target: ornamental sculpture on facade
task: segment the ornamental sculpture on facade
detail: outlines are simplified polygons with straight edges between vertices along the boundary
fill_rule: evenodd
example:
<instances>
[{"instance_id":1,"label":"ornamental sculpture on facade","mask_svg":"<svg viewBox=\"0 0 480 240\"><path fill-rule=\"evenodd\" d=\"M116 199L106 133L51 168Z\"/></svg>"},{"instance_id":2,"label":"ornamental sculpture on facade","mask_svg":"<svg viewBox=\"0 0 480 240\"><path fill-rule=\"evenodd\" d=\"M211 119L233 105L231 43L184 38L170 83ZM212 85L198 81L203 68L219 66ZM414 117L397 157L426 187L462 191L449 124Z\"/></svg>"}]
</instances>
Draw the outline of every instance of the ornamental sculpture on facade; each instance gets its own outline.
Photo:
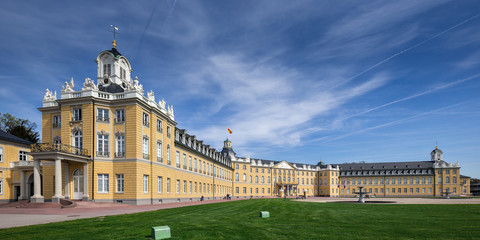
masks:
<instances>
[{"instance_id":1,"label":"ornamental sculpture on facade","mask_svg":"<svg viewBox=\"0 0 480 240\"><path fill-rule=\"evenodd\" d=\"M70 83L66 82L65 83L63 87L62 85L62 93L65 92L73 92L74 83L73 76L70 81Z\"/></svg>"},{"instance_id":2,"label":"ornamental sculpture on facade","mask_svg":"<svg viewBox=\"0 0 480 240\"><path fill-rule=\"evenodd\" d=\"M56 94L56 90L55 92L51 91L47 88L43 99L44 102L51 101L56 101L57 99Z\"/></svg>"}]
</instances>

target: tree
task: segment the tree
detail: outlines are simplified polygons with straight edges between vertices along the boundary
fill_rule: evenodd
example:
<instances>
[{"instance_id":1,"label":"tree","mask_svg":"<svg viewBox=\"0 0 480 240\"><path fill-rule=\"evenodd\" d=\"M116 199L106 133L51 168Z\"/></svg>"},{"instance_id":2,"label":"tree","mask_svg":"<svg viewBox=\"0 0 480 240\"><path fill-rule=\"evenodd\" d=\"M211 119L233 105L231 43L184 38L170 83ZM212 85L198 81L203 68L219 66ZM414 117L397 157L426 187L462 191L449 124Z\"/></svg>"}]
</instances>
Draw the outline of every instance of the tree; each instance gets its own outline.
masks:
<instances>
[{"instance_id":1,"label":"tree","mask_svg":"<svg viewBox=\"0 0 480 240\"><path fill-rule=\"evenodd\" d=\"M0 129L5 131L13 135L29 141L33 143L39 142L39 133L35 131L36 127L36 123L30 121L25 119L18 118L8 113L0 114Z\"/></svg>"}]
</instances>

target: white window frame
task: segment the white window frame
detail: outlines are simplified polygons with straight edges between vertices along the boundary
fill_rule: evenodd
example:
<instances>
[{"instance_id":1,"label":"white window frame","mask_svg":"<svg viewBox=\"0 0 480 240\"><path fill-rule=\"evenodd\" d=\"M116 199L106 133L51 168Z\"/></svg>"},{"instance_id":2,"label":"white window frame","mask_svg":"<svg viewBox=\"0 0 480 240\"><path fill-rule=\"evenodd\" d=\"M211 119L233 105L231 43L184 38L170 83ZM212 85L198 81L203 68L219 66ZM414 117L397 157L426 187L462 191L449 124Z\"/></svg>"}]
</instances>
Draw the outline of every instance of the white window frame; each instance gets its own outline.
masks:
<instances>
[{"instance_id":1,"label":"white window frame","mask_svg":"<svg viewBox=\"0 0 480 240\"><path fill-rule=\"evenodd\" d=\"M148 187L149 187L148 185L149 175L143 175L143 193L148 193Z\"/></svg>"},{"instance_id":2,"label":"white window frame","mask_svg":"<svg viewBox=\"0 0 480 240\"><path fill-rule=\"evenodd\" d=\"M0 147L0 162L3 162L4 160L4 149L1 145Z\"/></svg>"},{"instance_id":3,"label":"white window frame","mask_svg":"<svg viewBox=\"0 0 480 240\"><path fill-rule=\"evenodd\" d=\"M180 180L177 179L176 191L178 195L180 192Z\"/></svg>"},{"instance_id":4,"label":"white window frame","mask_svg":"<svg viewBox=\"0 0 480 240\"><path fill-rule=\"evenodd\" d=\"M115 144L117 156L125 156L125 136L123 135L117 135L115 139L116 139L116 144Z\"/></svg>"},{"instance_id":5,"label":"white window frame","mask_svg":"<svg viewBox=\"0 0 480 240\"><path fill-rule=\"evenodd\" d=\"M18 157L19 161L27 161L28 159L27 151L19 150L18 153Z\"/></svg>"},{"instance_id":6,"label":"white window frame","mask_svg":"<svg viewBox=\"0 0 480 240\"><path fill-rule=\"evenodd\" d=\"M157 178L157 193L162 193L162 178L163 177L159 176Z\"/></svg>"},{"instance_id":7,"label":"white window frame","mask_svg":"<svg viewBox=\"0 0 480 240\"><path fill-rule=\"evenodd\" d=\"M109 191L109 174L97 174L97 193L108 193Z\"/></svg>"},{"instance_id":8,"label":"white window frame","mask_svg":"<svg viewBox=\"0 0 480 240\"><path fill-rule=\"evenodd\" d=\"M73 107L72 114L72 121L82 121L82 108L76 107L74 109Z\"/></svg>"},{"instance_id":9,"label":"white window frame","mask_svg":"<svg viewBox=\"0 0 480 240\"><path fill-rule=\"evenodd\" d=\"M157 120L157 131L161 133L163 133L163 121L158 119Z\"/></svg>"},{"instance_id":10,"label":"white window frame","mask_svg":"<svg viewBox=\"0 0 480 240\"><path fill-rule=\"evenodd\" d=\"M109 117L109 109L101 108L97 108L97 121L104 122L109 122L110 118Z\"/></svg>"},{"instance_id":11,"label":"white window frame","mask_svg":"<svg viewBox=\"0 0 480 240\"><path fill-rule=\"evenodd\" d=\"M53 128L60 128L61 126L61 115L54 115L53 118Z\"/></svg>"},{"instance_id":12,"label":"white window frame","mask_svg":"<svg viewBox=\"0 0 480 240\"><path fill-rule=\"evenodd\" d=\"M116 193L124 193L124 174L116 174L117 179L116 184L117 184L116 189Z\"/></svg>"},{"instance_id":13,"label":"white window frame","mask_svg":"<svg viewBox=\"0 0 480 240\"><path fill-rule=\"evenodd\" d=\"M171 163L171 151L170 146L171 145L167 144L167 164L170 165Z\"/></svg>"},{"instance_id":14,"label":"white window frame","mask_svg":"<svg viewBox=\"0 0 480 240\"><path fill-rule=\"evenodd\" d=\"M142 122L144 126L149 127L149 114L148 114L144 112L143 113L142 118Z\"/></svg>"},{"instance_id":15,"label":"white window frame","mask_svg":"<svg viewBox=\"0 0 480 240\"><path fill-rule=\"evenodd\" d=\"M181 167L180 162L180 152L178 151L176 151L176 167L179 168Z\"/></svg>"},{"instance_id":16,"label":"white window frame","mask_svg":"<svg viewBox=\"0 0 480 240\"><path fill-rule=\"evenodd\" d=\"M191 172L192 170L192 156L189 156L189 161L188 165L189 163L188 168Z\"/></svg>"},{"instance_id":17,"label":"white window frame","mask_svg":"<svg viewBox=\"0 0 480 240\"><path fill-rule=\"evenodd\" d=\"M170 192L170 186L171 188L170 183L170 178L167 178L166 187L168 188L166 190L168 195Z\"/></svg>"},{"instance_id":18,"label":"white window frame","mask_svg":"<svg viewBox=\"0 0 480 240\"><path fill-rule=\"evenodd\" d=\"M108 157L109 155L109 135L103 134L98 134L97 137L97 156L104 156Z\"/></svg>"},{"instance_id":19,"label":"white window frame","mask_svg":"<svg viewBox=\"0 0 480 240\"><path fill-rule=\"evenodd\" d=\"M157 141L157 162L163 162L163 156L162 156L163 154L162 151L163 153L162 149L163 151L162 147L162 143L161 141Z\"/></svg>"},{"instance_id":20,"label":"white window frame","mask_svg":"<svg viewBox=\"0 0 480 240\"><path fill-rule=\"evenodd\" d=\"M143 158L145 159L149 159L149 141L148 137L144 136L142 142L142 148Z\"/></svg>"},{"instance_id":21,"label":"white window frame","mask_svg":"<svg viewBox=\"0 0 480 240\"><path fill-rule=\"evenodd\" d=\"M186 155L187 154L183 153L183 169L187 169L187 160Z\"/></svg>"},{"instance_id":22,"label":"white window frame","mask_svg":"<svg viewBox=\"0 0 480 240\"><path fill-rule=\"evenodd\" d=\"M115 112L115 123L125 122L125 109L116 109Z\"/></svg>"},{"instance_id":23,"label":"white window frame","mask_svg":"<svg viewBox=\"0 0 480 240\"><path fill-rule=\"evenodd\" d=\"M73 139L74 146L81 149L83 148L83 135L82 131L77 131L75 132L74 132L72 137ZM79 135L76 135L77 134Z\"/></svg>"}]
</instances>

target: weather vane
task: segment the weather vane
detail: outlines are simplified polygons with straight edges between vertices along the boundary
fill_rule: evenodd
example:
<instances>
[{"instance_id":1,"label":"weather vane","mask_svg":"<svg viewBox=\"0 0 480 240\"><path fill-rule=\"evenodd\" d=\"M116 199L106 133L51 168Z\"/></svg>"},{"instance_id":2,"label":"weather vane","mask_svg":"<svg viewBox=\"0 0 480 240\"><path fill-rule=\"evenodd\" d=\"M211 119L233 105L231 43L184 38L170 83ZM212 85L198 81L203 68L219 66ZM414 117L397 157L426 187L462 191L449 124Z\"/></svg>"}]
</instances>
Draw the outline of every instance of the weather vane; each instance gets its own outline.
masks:
<instances>
[{"instance_id":1,"label":"weather vane","mask_svg":"<svg viewBox=\"0 0 480 240\"><path fill-rule=\"evenodd\" d=\"M115 38L118 30L119 30L116 26L112 25L109 26L112 27L113 30L109 31L112 32L113 32L113 37L114 39L112 43L113 44L113 48L116 48L116 42Z\"/></svg>"}]
</instances>

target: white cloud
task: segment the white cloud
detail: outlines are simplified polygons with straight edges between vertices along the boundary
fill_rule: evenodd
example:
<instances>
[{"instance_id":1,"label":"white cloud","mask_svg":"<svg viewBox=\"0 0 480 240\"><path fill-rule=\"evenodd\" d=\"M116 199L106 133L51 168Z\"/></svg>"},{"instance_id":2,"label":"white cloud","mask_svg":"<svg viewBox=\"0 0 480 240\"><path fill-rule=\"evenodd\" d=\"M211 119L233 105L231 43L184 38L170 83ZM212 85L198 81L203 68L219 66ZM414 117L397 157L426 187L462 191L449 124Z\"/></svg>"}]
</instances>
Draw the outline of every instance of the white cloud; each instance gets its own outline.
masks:
<instances>
[{"instance_id":1,"label":"white cloud","mask_svg":"<svg viewBox=\"0 0 480 240\"><path fill-rule=\"evenodd\" d=\"M201 130L193 130L194 134L197 134L209 142L219 144L225 135L227 126L234 131L233 137L237 146L260 143L273 146L301 145L302 138L311 133L323 129L314 124L311 120L339 107L354 98L367 93L384 85L390 78L387 74L381 73L360 84L329 91L324 88L307 84L301 84L301 82L314 82L308 76L304 76L294 70L278 64L270 63L258 64L250 59L245 59L237 55L229 55L223 54L210 57L210 61L204 66L199 74L192 73L187 76L192 84L188 84L190 93L213 99L216 104L215 111L210 113L211 117L226 107L231 111L226 115L221 112L221 118L213 120L220 124L213 122ZM208 115L202 117L209 119Z\"/></svg>"}]
</instances>

